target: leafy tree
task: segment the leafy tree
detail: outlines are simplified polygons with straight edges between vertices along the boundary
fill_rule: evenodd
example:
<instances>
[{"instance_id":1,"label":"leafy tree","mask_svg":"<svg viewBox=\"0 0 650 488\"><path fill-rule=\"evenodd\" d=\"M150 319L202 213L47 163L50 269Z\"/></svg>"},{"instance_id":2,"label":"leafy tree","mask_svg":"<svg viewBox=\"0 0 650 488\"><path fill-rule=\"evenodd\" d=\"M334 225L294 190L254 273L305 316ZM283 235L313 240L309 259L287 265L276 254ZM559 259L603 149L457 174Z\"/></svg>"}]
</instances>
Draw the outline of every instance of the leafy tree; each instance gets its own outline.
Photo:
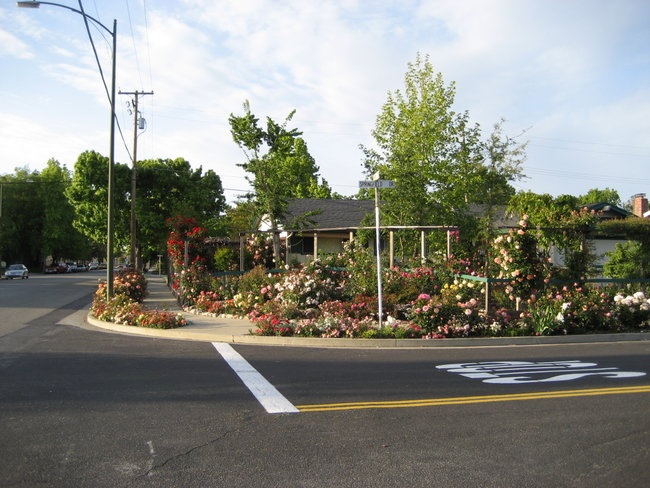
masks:
<instances>
[{"instance_id":1,"label":"leafy tree","mask_svg":"<svg viewBox=\"0 0 650 488\"><path fill-rule=\"evenodd\" d=\"M152 260L164 250L169 231L167 219L181 215L202 223L209 233L214 232L221 233L221 215L226 207L221 180L211 169L203 173L202 168L192 169L190 163L182 158L173 159L146 160L138 163L138 191L136 203L136 213L138 225L138 238L140 250L145 260Z\"/></svg>"},{"instance_id":2,"label":"leafy tree","mask_svg":"<svg viewBox=\"0 0 650 488\"><path fill-rule=\"evenodd\" d=\"M383 221L390 225L451 225L468 220L467 211L469 203L504 203L514 191L508 183L520 176L520 165L524 155L524 146L516 144L514 140L503 137L501 124L497 124L489 138L483 142L480 126L470 123L468 112L458 113L453 110L455 95L455 83L446 85L441 74L435 72L428 58L418 54L415 63L409 63L405 78L405 90L388 93L388 98L376 120L376 126L372 133L377 148L360 147L366 156L364 164L367 175L372 175L378 172L381 178L394 180L395 188L382 192ZM398 246L402 248L402 255L416 253L419 247L416 236L407 233L398 238Z\"/></svg>"},{"instance_id":3,"label":"leafy tree","mask_svg":"<svg viewBox=\"0 0 650 488\"><path fill-rule=\"evenodd\" d=\"M305 141L300 137L302 133L296 129L288 129L287 125L293 117L295 111L291 112L280 125L267 116L266 127L260 127L258 118L251 112L249 102L243 104L244 115L240 116L230 115L229 120L233 139L244 152L247 161L240 165L248 174L247 178L253 189L253 194L248 197L254 202L259 215L268 218L271 230L276 231L285 211L290 198L331 197L331 189L325 180L319 181L318 173L319 169L309 152ZM280 253L277 233L274 232L274 255L278 263Z\"/></svg>"},{"instance_id":4,"label":"leafy tree","mask_svg":"<svg viewBox=\"0 0 650 488\"><path fill-rule=\"evenodd\" d=\"M75 216L74 209L65 196L65 190L70 185L71 177L70 171L66 168L61 166L58 161L51 159L40 174L40 184L38 188L40 193L44 213L42 233L41 253L43 257L51 256L55 262L67 258L88 260L93 253L88 240L78 230L73 227L73 223ZM98 251L93 255L98 256Z\"/></svg>"},{"instance_id":5,"label":"leafy tree","mask_svg":"<svg viewBox=\"0 0 650 488\"><path fill-rule=\"evenodd\" d=\"M169 229L166 219L180 215L203 222L209 229L218 225L220 214L226 205L220 178L212 171L203 172L202 168L192 169L189 162L181 158L163 160L146 160L138 163L138 189L136 205L137 234L139 251L146 261L154 261L165 250ZM79 156L71 184L65 193L75 209L75 227L88 238L94 242L105 244L106 238L107 208L108 159L93 151L86 151ZM115 168L114 200L115 216L114 225L116 246L124 250L130 242L130 185L131 169L126 165L116 163Z\"/></svg>"},{"instance_id":6,"label":"leafy tree","mask_svg":"<svg viewBox=\"0 0 650 488\"><path fill-rule=\"evenodd\" d=\"M108 159L94 151L86 151L79 156L75 164L73 177L65 193L75 211L74 228L91 241L106 247L108 199ZM118 248L125 249L129 241L130 206L128 202L130 183L131 169L126 165L115 163L114 168L114 245Z\"/></svg>"},{"instance_id":7,"label":"leafy tree","mask_svg":"<svg viewBox=\"0 0 650 488\"><path fill-rule=\"evenodd\" d=\"M480 149L482 157L481 164L475 168L476 187L480 190L474 193L470 199L470 202L491 205L507 205L510 199L516 192L510 182L523 178L521 167L526 158L525 150L528 142L520 143L514 138L508 136L503 133L503 127L504 119L496 123L486 141L482 142Z\"/></svg>"},{"instance_id":8,"label":"leafy tree","mask_svg":"<svg viewBox=\"0 0 650 488\"><path fill-rule=\"evenodd\" d=\"M5 175L0 180L0 229L0 255L6 263L21 262L29 267L40 266L40 242L43 217L42 206L39 200L39 192L32 190L39 185L38 172L31 173L25 168L20 168L15 170L15 175Z\"/></svg>"},{"instance_id":9,"label":"leafy tree","mask_svg":"<svg viewBox=\"0 0 650 488\"><path fill-rule=\"evenodd\" d=\"M64 192L70 180L70 173L56 161L51 158L42 172L35 171L31 172L25 168L16 169L14 175L7 175L0 177L0 183L2 190L0 197L0 255L7 261L22 262L33 268L41 269L48 257L56 259L65 258L86 259L89 254L87 242L72 226L74 211L67 201Z\"/></svg>"},{"instance_id":10,"label":"leafy tree","mask_svg":"<svg viewBox=\"0 0 650 488\"><path fill-rule=\"evenodd\" d=\"M602 190L598 189L591 189L584 195L578 197L577 199L580 203L585 205L599 203L607 203L621 207L622 203L620 197L617 191L609 188L606 188Z\"/></svg>"},{"instance_id":11,"label":"leafy tree","mask_svg":"<svg viewBox=\"0 0 650 488\"><path fill-rule=\"evenodd\" d=\"M260 216L257 210L256 204L251 200L238 200L234 206L229 207L226 211L226 217L228 221L228 226L231 231L231 237L234 237L242 232L246 233L255 232L260 228Z\"/></svg>"},{"instance_id":12,"label":"leafy tree","mask_svg":"<svg viewBox=\"0 0 650 488\"><path fill-rule=\"evenodd\" d=\"M633 242L622 245L618 244L616 250L608 254L610 261L605 264L604 271L607 276L618 278L647 278L650 274L650 220L636 217L632 217L622 220L610 220L599 223L597 232L612 237L623 237Z\"/></svg>"}]
</instances>

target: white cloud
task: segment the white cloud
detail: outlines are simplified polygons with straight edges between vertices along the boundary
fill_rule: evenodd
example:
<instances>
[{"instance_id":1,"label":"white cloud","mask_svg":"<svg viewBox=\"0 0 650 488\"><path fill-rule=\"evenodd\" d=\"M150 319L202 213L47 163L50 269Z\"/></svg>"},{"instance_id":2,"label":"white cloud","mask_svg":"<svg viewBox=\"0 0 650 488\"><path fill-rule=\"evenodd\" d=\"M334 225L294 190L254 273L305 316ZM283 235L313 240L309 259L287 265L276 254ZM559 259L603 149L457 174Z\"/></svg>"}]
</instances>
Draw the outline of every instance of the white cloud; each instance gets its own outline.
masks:
<instances>
[{"instance_id":1,"label":"white cloud","mask_svg":"<svg viewBox=\"0 0 650 488\"><path fill-rule=\"evenodd\" d=\"M607 171L620 160L597 144L648 147L647 88L650 84L650 12L643 0L610 1L576 0L549 2L542 0L380 0L373 2L359 0L305 1L157 0L153 2L130 2L128 17L119 2L101 4L101 12L91 11L101 20L119 18L118 89L155 91L154 96L142 98L141 110L150 123L137 152L143 157L182 157L227 176L232 187L245 185L241 170L234 165L244 158L231 138L227 120L230 113L240 114L242 101L249 99L254 113L263 121L267 115L280 122L293 109L298 110L291 124L301 130L321 172L340 193L353 194L361 174L359 143L371 144L370 133L388 92L403 88L404 73L418 52L428 55L447 83L457 82L456 109L467 111L487 129L502 116L507 118L506 130L512 135L530 127L529 167ZM68 118L83 118L93 135L78 145L79 152L96 143L101 153L106 139L106 98L81 21L67 14L48 17L15 13L6 26L0 9L0 52L35 53L33 58L7 68L28 74L22 84L0 81L0 90L15 108L29 103L35 121L60 120L61 140L75 140L64 133L80 127ZM580 192L577 181L556 175L535 174L529 183L543 192ZM54 113L56 104L29 100L36 85L58 102L67 101L67 110ZM131 116L126 112L127 97L118 97L118 115L130 147ZM107 73L108 45L98 37L99 53ZM127 161L126 151L118 140L118 160ZM24 68L29 64L42 67L36 75ZM568 146L558 141L583 141Z\"/></svg>"},{"instance_id":2,"label":"white cloud","mask_svg":"<svg viewBox=\"0 0 650 488\"><path fill-rule=\"evenodd\" d=\"M23 42L15 36L4 30L0 29L0 57L6 56L10 56L22 59L29 59L34 57L27 44Z\"/></svg>"}]
</instances>

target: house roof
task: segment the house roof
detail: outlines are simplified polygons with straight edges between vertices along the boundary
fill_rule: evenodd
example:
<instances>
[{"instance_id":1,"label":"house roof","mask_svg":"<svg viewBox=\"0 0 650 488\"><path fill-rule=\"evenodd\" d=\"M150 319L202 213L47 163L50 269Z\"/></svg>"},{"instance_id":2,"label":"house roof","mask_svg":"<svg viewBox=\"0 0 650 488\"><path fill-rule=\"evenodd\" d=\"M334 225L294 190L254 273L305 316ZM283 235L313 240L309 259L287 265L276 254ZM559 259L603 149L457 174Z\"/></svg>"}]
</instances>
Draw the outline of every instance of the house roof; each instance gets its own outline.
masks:
<instances>
[{"instance_id":1,"label":"house roof","mask_svg":"<svg viewBox=\"0 0 650 488\"><path fill-rule=\"evenodd\" d=\"M288 230L307 229L348 228L358 227L366 215L374 213L374 200L333 199L323 199L305 198L289 201L283 221L283 227Z\"/></svg>"},{"instance_id":2,"label":"house roof","mask_svg":"<svg viewBox=\"0 0 650 488\"><path fill-rule=\"evenodd\" d=\"M600 217L605 220L607 219L626 218L634 214L624 209L612 204L605 202L590 204L582 206L587 209L600 214Z\"/></svg>"}]
</instances>

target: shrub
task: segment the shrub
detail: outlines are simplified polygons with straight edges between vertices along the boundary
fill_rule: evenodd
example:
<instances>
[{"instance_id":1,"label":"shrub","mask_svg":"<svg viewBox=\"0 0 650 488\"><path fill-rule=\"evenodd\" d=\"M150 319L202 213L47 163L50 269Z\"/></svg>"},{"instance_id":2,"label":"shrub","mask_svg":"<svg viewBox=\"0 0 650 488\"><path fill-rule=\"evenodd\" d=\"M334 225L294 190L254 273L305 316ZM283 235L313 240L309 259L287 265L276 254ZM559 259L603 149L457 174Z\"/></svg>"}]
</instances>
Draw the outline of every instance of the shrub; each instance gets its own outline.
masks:
<instances>
[{"instance_id":1,"label":"shrub","mask_svg":"<svg viewBox=\"0 0 650 488\"><path fill-rule=\"evenodd\" d=\"M113 286L113 293L116 295L122 295L128 297L129 300L141 303L145 298L147 291L146 286L147 286L145 277L141 272L133 270L129 270L121 273L117 273L114 277Z\"/></svg>"},{"instance_id":2,"label":"shrub","mask_svg":"<svg viewBox=\"0 0 650 488\"><path fill-rule=\"evenodd\" d=\"M180 285L181 300L185 305L190 306L194 305L198 297L202 291L210 289L212 279L204 263L200 261L196 261L190 265L187 269L183 269L180 273L179 281Z\"/></svg>"},{"instance_id":3,"label":"shrub","mask_svg":"<svg viewBox=\"0 0 650 488\"><path fill-rule=\"evenodd\" d=\"M141 273L133 271L114 276L113 296L108 301L106 297L106 283L100 283L94 294L90 311L93 316L100 320L125 325L167 329L185 326L187 322L182 315L147 309L142 303L146 293L146 281Z\"/></svg>"},{"instance_id":4,"label":"shrub","mask_svg":"<svg viewBox=\"0 0 650 488\"><path fill-rule=\"evenodd\" d=\"M622 293L616 294L613 299L614 305L613 314L617 321L623 328L640 329L650 325L650 299L646 298L644 292L640 291L631 295L627 295Z\"/></svg>"},{"instance_id":5,"label":"shrub","mask_svg":"<svg viewBox=\"0 0 650 488\"><path fill-rule=\"evenodd\" d=\"M510 300L514 301L518 299L526 301L534 294L543 288L549 277L548 263L538 250L536 238L527 230L527 216L523 216L518 229L511 229L508 234L497 237L493 243L494 261L497 271L497 278L509 280L508 286L510 291L509 296Z\"/></svg>"}]
</instances>

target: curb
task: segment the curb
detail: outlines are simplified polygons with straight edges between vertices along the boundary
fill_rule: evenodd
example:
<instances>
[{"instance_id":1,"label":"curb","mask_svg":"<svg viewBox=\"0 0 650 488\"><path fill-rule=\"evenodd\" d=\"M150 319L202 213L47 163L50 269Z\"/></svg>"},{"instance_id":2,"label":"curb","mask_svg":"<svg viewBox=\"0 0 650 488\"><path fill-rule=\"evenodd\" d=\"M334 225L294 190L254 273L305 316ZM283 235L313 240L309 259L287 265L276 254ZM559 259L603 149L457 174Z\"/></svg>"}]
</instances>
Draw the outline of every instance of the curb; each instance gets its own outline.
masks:
<instances>
[{"instance_id":1,"label":"curb","mask_svg":"<svg viewBox=\"0 0 650 488\"><path fill-rule=\"evenodd\" d=\"M607 343L649 341L650 333L590 334L562 336L534 336L479 338L419 339L377 339L323 338L261 336L242 334L219 333L213 330L184 328L168 329L154 329L122 325L101 321L88 314L86 319L89 324L108 331L123 334L166 339L208 342L224 342L236 344L324 348L355 348L359 349L400 348L445 348L533 346Z\"/></svg>"}]
</instances>

